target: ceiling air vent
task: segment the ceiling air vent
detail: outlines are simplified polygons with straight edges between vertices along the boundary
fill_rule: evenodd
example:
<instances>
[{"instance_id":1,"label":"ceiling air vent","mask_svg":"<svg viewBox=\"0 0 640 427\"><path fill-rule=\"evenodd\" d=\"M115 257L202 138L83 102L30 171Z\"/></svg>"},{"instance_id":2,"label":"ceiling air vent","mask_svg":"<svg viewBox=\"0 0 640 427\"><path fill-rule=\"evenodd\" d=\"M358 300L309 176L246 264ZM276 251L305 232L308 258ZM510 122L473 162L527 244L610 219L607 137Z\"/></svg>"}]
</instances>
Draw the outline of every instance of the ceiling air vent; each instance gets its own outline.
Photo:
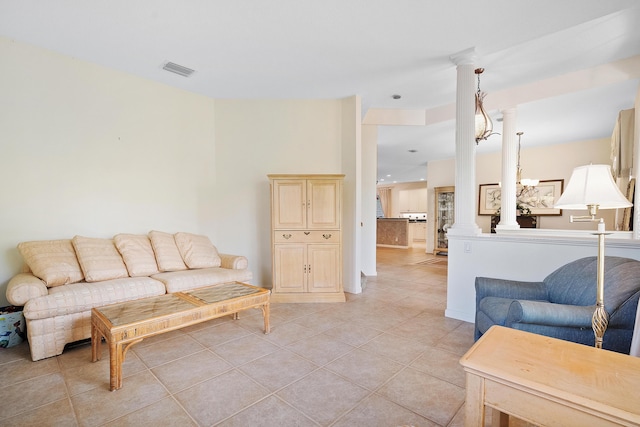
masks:
<instances>
[{"instance_id":1,"label":"ceiling air vent","mask_svg":"<svg viewBox=\"0 0 640 427\"><path fill-rule=\"evenodd\" d=\"M167 62L163 67L164 70L178 74L182 76L187 77L191 76L195 71L195 70L170 62Z\"/></svg>"}]
</instances>

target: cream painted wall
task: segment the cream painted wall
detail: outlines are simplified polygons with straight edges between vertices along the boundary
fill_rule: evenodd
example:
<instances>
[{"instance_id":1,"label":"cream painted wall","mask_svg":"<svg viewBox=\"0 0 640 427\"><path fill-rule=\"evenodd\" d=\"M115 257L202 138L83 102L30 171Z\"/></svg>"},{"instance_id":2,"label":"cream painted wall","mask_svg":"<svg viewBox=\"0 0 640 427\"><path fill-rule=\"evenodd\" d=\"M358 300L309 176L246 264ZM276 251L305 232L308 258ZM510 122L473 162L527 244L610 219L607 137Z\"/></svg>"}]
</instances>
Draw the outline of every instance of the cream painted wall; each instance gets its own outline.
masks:
<instances>
[{"instance_id":1,"label":"cream painted wall","mask_svg":"<svg viewBox=\"0 0 640 427\"><path fill-rule=\"evenodd\" d=\"M361 247L362 253L362 272L367 276L377 276L376 260L377 214L376 188L377 166L377 149L378 129L378 125L362 125L362 150L363 154L362 163L362 181L363 185L362 192L362 243Z\"/></svg>"},{"instance_id":2,"label":"cream painted wall","mask_svg":"<svg viewBox=\"0 0 640 427\"><path fill-rule=\"evenodd\" d=\"M362 166L362 140L361 111L361 100L359 96L353 96L342 100L341 137L342 157L341 155L342 171L345 175L343 186L344 187L342 216L343 224L343 274L342 278L345 292L357 294L362 292L361 279L362 252L360 250L360 244L362 237L362 189L363 185Z\"/></svg>"},{"instance_id":3,"label":"cream painted wall","mask_svg":"<svg viewBox=\"0 0 640 427\"><path fill-rule=\"evenodd\" d=\"M213 185L215 176L214 105L213 100L9 40L0 37L0 55L2 62L0 117L1 146L0 175L2 194L0 201L0 300L4 306L6 283L21 268L22 259L15 247L20 241L68 238L75 236L110 237L120 232L145 233L152 229L207 233L215 240L215 229L198 222L207 209L207 198L203 191Z\"/></svg>"},{"instance_id":4,"label":"cream painted wall","mask_svg":"<svg viewBox=\"0 0 640 427\"><path fill-rule=\"evenodd\" d=\"M221 252L247 255L256 283L268 285L271 281L270 217L268 173L341 173L344 108L355 108L355 102L345 104L340 100L262 100L240 101L214 100L27 45L0 38L0 56L3 60L0 88L3 100L0 104L0 178L2 185L0 204L0 304L5 305L6 283L22 267L22 259L15 246L21 241L68 238L78 235L109 238L118 233L145 233L153 229L171 232L188 231L208 235Z\"/></svg>"},{"instance_id":5,"label":"cream painted wall","mask_svg":"<svg viewBox=\"0 0 640 427\"><path fill-rule=\"evenodd\" d=\"M267 173L342 173L341 125L342 105L341 100L320 100L306 101L284 100L216 100L215 135L217 147L215 168L217 172L216 188L210 202L214 205L209 221L217 223L218 241L225 242L234 250L247 256L254 275L254 283L264 286L271 286L270 188Z\"/></svg>"}]
</instances>

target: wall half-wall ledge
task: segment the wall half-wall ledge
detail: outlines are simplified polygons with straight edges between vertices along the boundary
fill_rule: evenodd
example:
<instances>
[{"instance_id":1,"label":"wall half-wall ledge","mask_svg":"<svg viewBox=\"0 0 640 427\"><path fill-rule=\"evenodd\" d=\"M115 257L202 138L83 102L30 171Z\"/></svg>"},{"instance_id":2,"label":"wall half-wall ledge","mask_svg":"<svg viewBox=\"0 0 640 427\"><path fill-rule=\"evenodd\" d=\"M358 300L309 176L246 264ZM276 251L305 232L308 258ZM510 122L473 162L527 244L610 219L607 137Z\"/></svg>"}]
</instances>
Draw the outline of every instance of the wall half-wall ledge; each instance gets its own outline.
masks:
<instances>
[{"instance_id":1,"label":"wall half-wall ledge","mask_svg":"<svg viewBox=\"0 0 640 427\"><path fill-rule=\"evenodd\" d=\"M449 250L446 316L470 322L475 320L475 278L482 276L527 281L540 281L557 268L571 261L584 257L597 255L597 237L591 230L554 230L533 229L507 231L497 234L483 234L472 236L449 235ZM640 259L640 240L631 238L631 232L613 232L605 237L605 255Z\"/></svg>"}]
</instances>

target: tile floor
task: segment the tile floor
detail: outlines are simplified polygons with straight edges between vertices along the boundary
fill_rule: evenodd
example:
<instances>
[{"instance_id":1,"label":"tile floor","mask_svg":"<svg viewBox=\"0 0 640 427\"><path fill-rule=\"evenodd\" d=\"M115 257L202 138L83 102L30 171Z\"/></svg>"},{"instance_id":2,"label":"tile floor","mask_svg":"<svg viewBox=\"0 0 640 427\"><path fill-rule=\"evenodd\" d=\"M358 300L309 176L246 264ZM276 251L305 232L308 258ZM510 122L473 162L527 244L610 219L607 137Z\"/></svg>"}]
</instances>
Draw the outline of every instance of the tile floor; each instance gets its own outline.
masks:
<instances>
[{"instance_id":1,"label":"tile floor","mask_svg":"<svg viewBox=\"0 0 640 427\"><path fill-rule=\"evenodd\" d=\"M128 426L153 425L172 426L462 426L465 379L458 360L472 344L473 325L445 317L447 257L425 254L423 249L395 249L379 248L378 253L378 276L367 280L365 291L359 295L347 294L348 302L335 304L272 304L271 333L264 336L261 312L256 309L244 312L236 322L227 317L155 337L131 347L123 367L124 384L122 389L109 393L109 363L105 346L101 362L90 363L90 344L68 349L60 356L31 363L27 343L0 352L0 367L4 384L0 406L0 424L7 426Z\"/></svg>"}]
</instances>

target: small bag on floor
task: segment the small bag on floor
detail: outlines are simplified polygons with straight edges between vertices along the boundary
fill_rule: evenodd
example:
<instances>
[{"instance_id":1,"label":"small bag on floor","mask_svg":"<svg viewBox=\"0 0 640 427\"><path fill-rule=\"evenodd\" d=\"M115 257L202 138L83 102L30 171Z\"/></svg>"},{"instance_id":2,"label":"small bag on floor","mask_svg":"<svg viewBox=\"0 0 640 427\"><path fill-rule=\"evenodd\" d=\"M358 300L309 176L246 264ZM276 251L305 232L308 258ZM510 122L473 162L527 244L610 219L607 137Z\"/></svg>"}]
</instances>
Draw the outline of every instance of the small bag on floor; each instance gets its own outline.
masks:
<instances>
[{"instance_id":1,"label":"small bag on floor","mask_svg":"<svg viewBox=\"0 0 640 427\"><path fill-rule=\"evenodd\" d=\"M8 306L0 308L0 348L7 348L19 344L26 339L26 332L25 321L23 316L22 307Z\"/></svg>"}]
</instances>

